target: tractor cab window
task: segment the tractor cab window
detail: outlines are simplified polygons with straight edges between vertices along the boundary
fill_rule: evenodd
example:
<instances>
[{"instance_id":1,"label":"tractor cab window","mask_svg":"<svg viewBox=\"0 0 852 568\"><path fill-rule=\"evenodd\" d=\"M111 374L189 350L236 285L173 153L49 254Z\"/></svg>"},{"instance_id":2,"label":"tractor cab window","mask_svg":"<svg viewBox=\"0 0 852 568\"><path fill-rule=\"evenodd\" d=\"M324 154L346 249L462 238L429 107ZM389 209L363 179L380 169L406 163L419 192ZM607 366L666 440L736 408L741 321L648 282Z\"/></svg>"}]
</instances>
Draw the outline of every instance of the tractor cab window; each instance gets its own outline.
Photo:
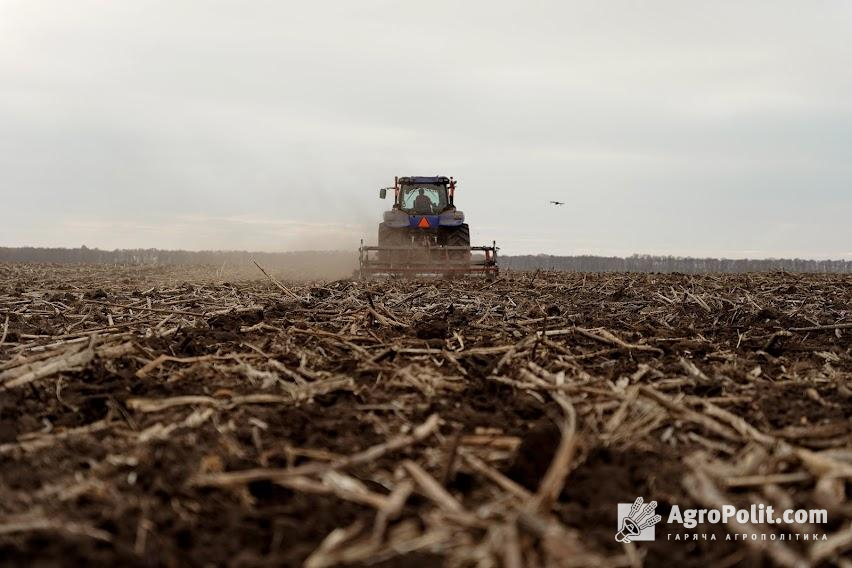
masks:
<instances>
[{"instance_id":1,"label":"tractor cab window","mask_svg":"<svg viewBox=\"0 0 852 568\"><path fill-rule=\"evenodd\" d=\"M419 214L437 214L444 210L447 206L447 191L445 187L432 185L423 185L421 186L403 186L400 198L400 206L402 210L412 213Z\"/></svg>"}]
</instances>

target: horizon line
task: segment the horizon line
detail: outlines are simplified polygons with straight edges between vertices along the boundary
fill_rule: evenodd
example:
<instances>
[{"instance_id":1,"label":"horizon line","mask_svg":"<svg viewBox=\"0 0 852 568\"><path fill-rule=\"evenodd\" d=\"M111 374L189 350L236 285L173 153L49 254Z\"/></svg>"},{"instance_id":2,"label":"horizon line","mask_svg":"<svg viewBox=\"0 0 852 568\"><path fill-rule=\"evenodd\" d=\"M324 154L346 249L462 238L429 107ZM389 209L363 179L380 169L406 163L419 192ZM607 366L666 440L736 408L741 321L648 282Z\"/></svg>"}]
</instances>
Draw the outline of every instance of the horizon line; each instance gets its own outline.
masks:
<instances>
[{"instance_id":1,"label":"horizon line","mask_svg":"<svg viewBox=\"0 0 852 568\"><path fill-rule=\"evenodd\" d=\"M0 250L61 250L66 251L83 250L107 252L113 253L118 252L147 251L193 253L191 254L210 253L235 253L251 255L302 254L330 253L345 254L357 254L358 249L306 249L279 251L270 251L239 249L165 249L153 247L147 248L117 248L111 249L82 245L78 247L56 246L10 246L0 245ZM703 260L722 260L779 261L792 261L796 260L820 262L835 262L852 263L852 258L820 258L792 256L744 257L710 256L651 253L632 253L628 255L612 255L597 253L588 253L558 254L543 252L537 253L502 254L501 257L536 257L575 258L586 257L612 259L626 259L643 257ZM847 255L852 257L852 252Z\"/></svg>"}]
</instances>

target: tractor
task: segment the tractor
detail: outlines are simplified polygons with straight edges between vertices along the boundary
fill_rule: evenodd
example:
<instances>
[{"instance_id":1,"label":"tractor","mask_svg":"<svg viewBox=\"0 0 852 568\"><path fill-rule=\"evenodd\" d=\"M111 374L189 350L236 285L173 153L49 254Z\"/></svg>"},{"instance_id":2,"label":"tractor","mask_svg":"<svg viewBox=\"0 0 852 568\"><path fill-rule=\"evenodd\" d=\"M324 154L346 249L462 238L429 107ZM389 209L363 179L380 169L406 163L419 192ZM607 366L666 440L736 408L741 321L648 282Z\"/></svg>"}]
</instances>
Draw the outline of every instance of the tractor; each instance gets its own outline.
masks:
<instances>
[{"instance_id":1,"label":"tractor","mask_svg":"<svg viewBox=\"0 0 852 568\"><path fill-rule=\"evenodd\" d=\"M463 273L481 273L492 276L497 273L496 246L471 247L469 227L462 212L456 209L454 199L457 182L452 177L436 176L395 177L394 186L380 189L379 198L386 199L389 190L393 190L394 203L389 211L385 211L378 229L378 246L366 246L362 243L359 253L361 275L366 277L373 274L444 275Z\"/></svg>"}]
</instances>

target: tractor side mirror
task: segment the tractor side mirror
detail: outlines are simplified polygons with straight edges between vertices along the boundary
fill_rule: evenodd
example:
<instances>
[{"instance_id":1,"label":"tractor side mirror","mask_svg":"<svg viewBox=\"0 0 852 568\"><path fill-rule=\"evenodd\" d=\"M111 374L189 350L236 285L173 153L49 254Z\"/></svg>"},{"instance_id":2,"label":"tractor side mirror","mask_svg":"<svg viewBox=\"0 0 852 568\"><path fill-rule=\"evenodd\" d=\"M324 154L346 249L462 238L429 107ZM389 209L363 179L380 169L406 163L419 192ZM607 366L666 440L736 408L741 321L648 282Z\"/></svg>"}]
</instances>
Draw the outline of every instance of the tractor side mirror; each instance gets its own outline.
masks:
<instances>
[{"instance_id":1,"label":"tractor side mirror","mask_svg":"<svg viewBox=\"0 0 852 568\"><path fill-rule=\"evenodd\" d=\"M386 188L381 188L379 193L380 199L384 199L386 198L387 190Z\"/></svg>"}]
</instances>

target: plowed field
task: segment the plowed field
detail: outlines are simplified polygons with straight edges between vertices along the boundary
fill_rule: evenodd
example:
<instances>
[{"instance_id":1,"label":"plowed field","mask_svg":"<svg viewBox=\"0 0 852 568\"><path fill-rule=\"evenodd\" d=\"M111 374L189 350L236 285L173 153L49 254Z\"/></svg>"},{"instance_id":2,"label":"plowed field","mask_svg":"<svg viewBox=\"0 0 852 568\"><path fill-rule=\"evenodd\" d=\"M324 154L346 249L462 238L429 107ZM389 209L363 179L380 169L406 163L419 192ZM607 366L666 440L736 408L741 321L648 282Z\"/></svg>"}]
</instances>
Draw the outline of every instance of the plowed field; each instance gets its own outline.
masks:
<instances>
[{"instance_id":1,"label":"plowed field","mask_svg":"<svg viewBox=\"0 0 852 568\"><path fill-rule=\"evenodd\" d=\"M215 270L120 267L0 266L0 565L232 566L333 565L432 566L617 566L852 565L852 278L845 276L772 274L719 276L507 273L497 280L278 282L265 279L224 281ZM667 521L673 507L714 509L725 505L828 510L826 524L702 523L692 529ZM616 543L617 505L642 496L662 517L653 542Z\"/></svg>"}]
</instances>

